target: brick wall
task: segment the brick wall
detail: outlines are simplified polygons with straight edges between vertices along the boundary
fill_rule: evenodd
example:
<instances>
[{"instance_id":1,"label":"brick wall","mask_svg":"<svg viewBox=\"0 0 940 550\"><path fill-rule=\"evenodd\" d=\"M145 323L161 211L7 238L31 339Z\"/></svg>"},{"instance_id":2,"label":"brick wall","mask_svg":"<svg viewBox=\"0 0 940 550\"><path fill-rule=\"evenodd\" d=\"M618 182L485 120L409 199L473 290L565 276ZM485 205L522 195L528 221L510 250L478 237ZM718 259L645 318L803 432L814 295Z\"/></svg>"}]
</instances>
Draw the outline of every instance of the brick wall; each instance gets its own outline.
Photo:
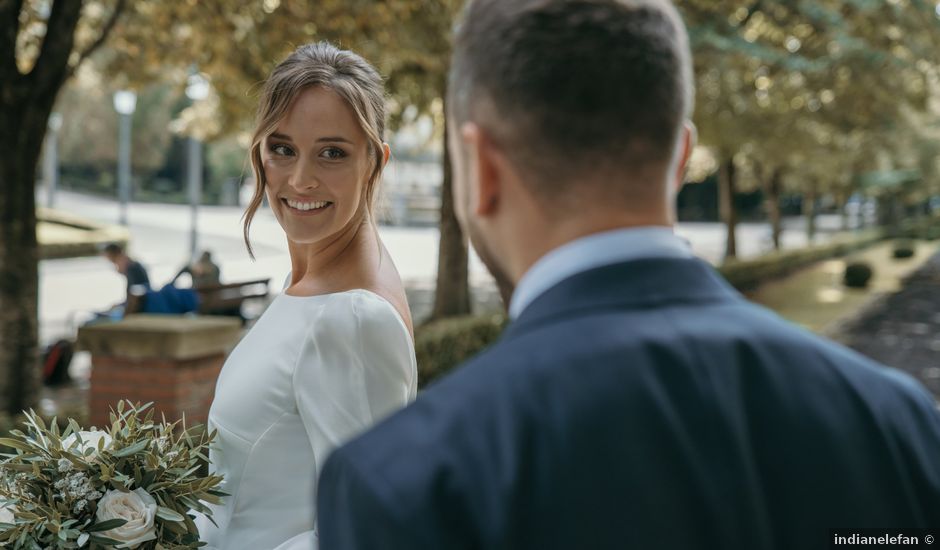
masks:
<instances>
[{"instance_id":1,"label":"brick wall","mask_svg":"<svg viewBox=\"0 0 940 550\"><path fill-rule=\"evenodd\" d=\"M122 321L82 327L79 331L79 346L92 354L89 413L91 425L100 428L110 425L109 413L122 399L142 404L153 402L158 419L161 413L171 422L182 419L184 414L188 425L202 424L207 421L217 379L227 354L241 336L241 326L238 319L202 317L132 315Z\"/></svg>"},{"instance_id":2,"label":"brick wall","mask_svg":"<svg viewBox=\"0 0 940 550\"><path fill-rule=\"evenodd\" d=\"M163 413L170 422L182 419L184 412L188 425L206 422L214 394L215 384L225 358L224 354L220 353L208 357L185 360L159 359L133 359L110 356L97 356L93 357L90 396L90 424L100 427L109 424L109 411L121 400L143 403L153 402L157 415Z\"/></svg>"}]
</instances>

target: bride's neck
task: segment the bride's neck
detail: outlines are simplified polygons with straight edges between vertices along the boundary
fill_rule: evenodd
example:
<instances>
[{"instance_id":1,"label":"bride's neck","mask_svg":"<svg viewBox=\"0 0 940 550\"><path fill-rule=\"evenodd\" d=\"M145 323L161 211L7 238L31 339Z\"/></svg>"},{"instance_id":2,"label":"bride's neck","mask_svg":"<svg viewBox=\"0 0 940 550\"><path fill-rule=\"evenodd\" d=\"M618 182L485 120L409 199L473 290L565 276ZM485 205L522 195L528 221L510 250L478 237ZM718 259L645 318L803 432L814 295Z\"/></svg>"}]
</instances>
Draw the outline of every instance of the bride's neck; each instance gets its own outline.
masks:
<instances>
[{"instance_id":1,"label":"bride's neck","mask_svg":"<svg viewBox=\"0 0 940 550\"><path fill-rule=\"evenodd\" d=\"M379 248L375 228L370 220L365 220L357 224L352 224L337 234L321 242L310 244L300 244L289 241L289 247L292 266L290 286L331 287L336 283L357 279L356 275L371 272L371 267L377 267Z\"/></svg>"}]
</instances>

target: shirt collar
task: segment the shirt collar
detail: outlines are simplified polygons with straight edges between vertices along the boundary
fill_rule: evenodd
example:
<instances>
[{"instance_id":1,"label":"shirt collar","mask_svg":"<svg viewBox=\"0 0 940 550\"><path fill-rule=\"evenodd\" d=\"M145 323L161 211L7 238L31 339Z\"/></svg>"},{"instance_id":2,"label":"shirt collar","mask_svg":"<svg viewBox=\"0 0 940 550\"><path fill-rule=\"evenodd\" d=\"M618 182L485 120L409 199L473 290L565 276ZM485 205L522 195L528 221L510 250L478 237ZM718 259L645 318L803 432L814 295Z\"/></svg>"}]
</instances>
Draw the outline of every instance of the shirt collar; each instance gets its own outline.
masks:
<instances>
[{"instance_id":1,"label":"shirt collar","mask_svg":"<svg viewBox=\"0 0 940 550\"><path fill-rule=\"evenodd\" d=\"M582 272L607 265L643 258L680 257L693 257L692 252L687 242L674 234L673 229L669 227L648 226L607 231L586 236L565 244L551 251L538 260L524 275L517 286L510 301L509 314L511 319L515 319L540 295L565 279Z\"/></svg>"}]
</instances>

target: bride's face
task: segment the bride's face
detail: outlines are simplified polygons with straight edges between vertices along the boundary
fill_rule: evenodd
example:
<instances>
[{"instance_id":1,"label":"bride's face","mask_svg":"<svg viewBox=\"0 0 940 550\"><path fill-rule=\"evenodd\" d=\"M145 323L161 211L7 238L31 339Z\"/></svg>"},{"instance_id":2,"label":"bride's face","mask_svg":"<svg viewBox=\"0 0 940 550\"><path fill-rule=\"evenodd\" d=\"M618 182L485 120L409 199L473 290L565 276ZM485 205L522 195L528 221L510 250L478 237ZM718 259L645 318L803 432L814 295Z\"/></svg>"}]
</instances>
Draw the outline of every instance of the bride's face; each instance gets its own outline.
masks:
<instances>
[{"instance_id":1,"label":"bride's face","mask_svg":"<svg viewBox=\"0 0 940 550\"><path fill-rule=\"evenodd\" d=\"M301 92L273 133L263 139L261 146L261 158L266 181L267 198L277 219L291 241L300 244L312 244L328 238L361 221L367 210L364 200L365 188L375 160L369 151L367 136L358 123L354 113L345 100L328 88L312 87Z\"/></svg>"}]
</instances>

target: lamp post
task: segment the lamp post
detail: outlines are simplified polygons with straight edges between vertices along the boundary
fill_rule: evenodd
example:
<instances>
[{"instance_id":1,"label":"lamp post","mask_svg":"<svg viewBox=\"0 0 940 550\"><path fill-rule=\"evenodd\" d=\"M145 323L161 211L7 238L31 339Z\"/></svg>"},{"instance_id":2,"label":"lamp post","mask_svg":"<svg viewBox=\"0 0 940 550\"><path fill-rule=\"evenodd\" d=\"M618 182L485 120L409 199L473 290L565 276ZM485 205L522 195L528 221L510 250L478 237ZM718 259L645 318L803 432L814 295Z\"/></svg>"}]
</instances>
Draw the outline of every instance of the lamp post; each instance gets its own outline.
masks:
<instances>
[{"instance_id":1,"label":"lamp post","mask_svg":"<svg viewBox=\"0 0 940 550\"><path fill-rule=\"evenodd\" d=\"M190 256L193 261L197 258L198 242L198 208L201 201L202 183L202 166L201 143L195 135L190 134L188 141L188 190L191 214L190 249ZM187 97L194 103L205 99L209 92L209 82L197 72L188 77L186 92Z\"/></svg>"},{"instance_id":2,"label":"lamp post","mask_svg":"<svg viewBox=\"0 0 940 550\"><path fill-rule=\"evenodd\" d=\"M120 207L120 224L125 226L128 224L127 217L127 209L130 193L131 168L130 163L131 145L130 141L131 135L131 119L136 107L137 96L135 92L128 90L119 90L113 96L115 110L119 113L118 188Z\"/></svg>"},{"instance_id":3,"label":"lamp post","mask_svg":"<svg viewBox=\"0 0 940 550\"><path fill-rule=\"evenodd\" d=\"M47 206L53 209L55 202L55 197L58 181L58 166L57 151L58 133L62 126L62 115L57 112L52 112L48 121L48 132L46 136L45 151L43 167L43 178L46 184L47 198Z\"/></svg>"}]
</instances>

